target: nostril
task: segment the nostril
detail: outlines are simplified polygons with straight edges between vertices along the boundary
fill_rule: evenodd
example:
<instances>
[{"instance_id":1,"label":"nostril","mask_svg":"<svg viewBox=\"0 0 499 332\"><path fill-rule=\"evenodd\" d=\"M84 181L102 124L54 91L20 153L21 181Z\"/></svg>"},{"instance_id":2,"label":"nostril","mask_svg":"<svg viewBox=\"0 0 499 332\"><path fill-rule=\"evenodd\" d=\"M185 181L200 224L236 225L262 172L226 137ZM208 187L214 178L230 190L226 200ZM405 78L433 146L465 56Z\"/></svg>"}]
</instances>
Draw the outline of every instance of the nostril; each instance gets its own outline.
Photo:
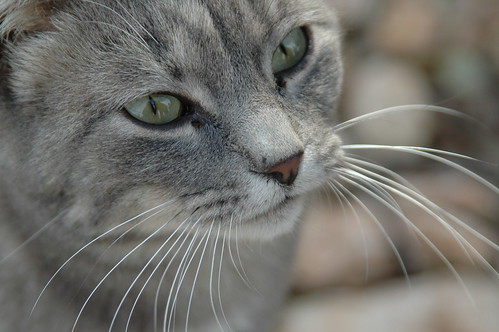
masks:
<instances>
[{"instance_id":1,"label":"nostril","mask_svg":"<svg viewBox=\"0 0 499 332\"><path fill-rule=\"evenodd\" d=\"M303 154L303 151L294 156L267 169L264 173L273 178L280 183L286 185L292 185L297 177Z\"/></svg>"}]
</instances>

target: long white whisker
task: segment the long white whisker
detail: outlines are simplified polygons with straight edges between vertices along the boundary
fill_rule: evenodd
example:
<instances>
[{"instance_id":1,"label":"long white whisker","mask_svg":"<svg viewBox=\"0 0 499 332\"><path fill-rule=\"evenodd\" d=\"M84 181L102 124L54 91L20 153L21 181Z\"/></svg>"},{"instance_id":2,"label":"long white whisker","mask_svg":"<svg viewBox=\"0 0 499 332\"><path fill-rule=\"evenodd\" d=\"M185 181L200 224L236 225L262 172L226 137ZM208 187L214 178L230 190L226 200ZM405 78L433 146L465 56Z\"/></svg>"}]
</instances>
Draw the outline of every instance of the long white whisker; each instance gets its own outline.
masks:
<instances>
[{"instance_id":1,"label":"long white whisker","mask_svg":"<svg viewBox=\"0 0 499 332\"><path fill-rule=\"evenodd\" d=\"M217 285L218 291L218 296L220 308L225 322L229 329L230 330L232 330L228 321L223 307L221 293L221 280L222 266L224 255L225 246L226 240L226 229L224 229L224 233L222 243L220 259L219 267L218 272L218 281Z\"/></svg>"},{"instance_id":2,"label":"long white whisker","mask_svg":"<svg viewBox=\"0 0 499 332\"><path fill-rule=\"evenodd\" d=\"M24 248L28 245L41 234L45 231L58 220L60 219L62 215L68 211L70 209L65 209L59 213L47 223L36 232L29 237L21 244L0 260L0 265L14 255Z\"/></svg>"},{"instance_id":3,"label":"long white whisker","mask_svg":"<svg viewBox=\"0 0 499 332\"><path fill-rule=\"evenodd\" d=\"M404 275L408 285L411 290L412 288L408 272L402 257L396 246L388 233L382 224L379 220L361 200L343 185L336 181L335 184L337 186L355 200L376 224L387 241L393 252L399 264ZM403 214L400 210L393 206L388 202L374 192L372 193L387 206L389 206L400 213ZM365 187L357 183L356 182L356 186L364 188ZM343 175L341 178L345 178Z\"/></svg>"},{"instance_id":4,"label":"long white whisker","mask_svg":"<svg viewBox=\"0 0 499 332\"><path fill-rule=\"evenodd\" d=\"M77 291L78 292L79 292L89 277L93 274L95 267L97 267L103 258L109 250L129 233L139 226L152 217L153 217L158 213L156 213L142 220L138 223L135 224L130 227L120 235L110 244L104 250L100 252L98 257L93 264L94 265L90 268L89 268L85 277L82 281L80 286ZM161 210L161 212L163 211L165 210Z\"/></svg>"},{"instance_id":5,"label":"long white whisker","mask_svg":"<svg viewBox=\"0 0 499 332\"><path fill-rule=\"evenodd\" d=\"M367 244L367 238L362 224L359 216L356 210L351 203L341 191L332 183L327 183L332 190L336 196L341 205L342 210L344 215L345 221L348 219L346 215L346 211L343 202L344 200L348 206L351 212L353 213L355 222L359 228L363 245L363 252L365 264L365 272L364 281L367 282L369 275L370 270L369 259L369 252Z\"/></svg>"},{"instance_id":6,"label":"long white whisker","mask_svg":"<svg viewBox=\"0 0 499 332\"><path fill-rule=\"evenodd\" d=\"M376 163L365 160L358 156L350 154L347 154L344 159L346 161L350 163L350 164L354 164L358 165L363 169L369 168L385 174L396 180L400 183L416 192L420 193L420 191L409 181L405 178L399 174L387 168Z\"/></svg>"},{"instance_id":7,"label":"long white whisker","mask_svg":"<svg viewBox=\"0 0 499 332\"><path fill-rule=\"evenodd\" d=\"M338 132L362 122L385 115L388 115L395 112L409 112L420 111L441 113L464 119L472 122L477 124L481 126L481 123L474 118L464 113L451 109L439 106L431 105L414 105L406 105L391 107L371 112L354 118L346 121L337 125L333 129Z\"/></svg>"},{"instance_id":8,"label":"long white whisker","mask_svg":"<svg viewBox=\"0 0 499 332\"><path fill-rule=\"evenodd\" d=\"M164 312L163 321L163 331L166 332L170 325L172 316L168 314L169 310L172 315L174 311L174 307L176 307L176 297L171 298L174 294L175 285L178 278L178 285L177 289L180 289L181 284L182 272L182 268L187 261L191 250L196 240L201 227L197 226L194 234L183 256L177 268L177 272L175 274L173 281L172 281L169 293ZM170 303L172 304L170 309Z\"/></svg>"},{"instance_id":9,"label":"long white whisker","mask_svg":"<svg viewBox=\"0 0 499 332\"><path fill-rule=\"evenodd\" d=\"M162 208L167 205L172 203L178 200L180 198L175 198L160 204L125 221L115 226L92 240L77 251L62 264L52 276L46 284L40 293L36 300L30 313L30 317L31 317L37 305L47 288L53 280L60 272L72 259L78 255L84 250L94 243L106 236L115 230L120 228L128 224L149 213ZM157 214L156 212L153 216Z\"/></svg>"},{"instance_id":10,"label":"long white whisker","mask_svg":"<svg viewBox=\"0 0 499 332\"><path fill-rule=\"evenodd\" d=\"M231 241L229 241L229 248L228 246L229 254L230 258L235 269L238 274L243 281L245 282L246 286L250 287L246 280L244 278L238 267L235 262L232 251L231 245ZM232 230L233 224L233 216L232 214L229 224L229 239L231 239Z\"/></svg>"},{"instance_id":11,"label":"long white whisker","mask_svg":"<svg viewBox=\"0 0 499 332\"><path fill-rule=\"evenodd\" d=\"M425 152L433 154L447 156L467 160L486 165L491 166L497 167L498 165L493 163L482 160L466 155L450 151L432 148L416 146L401 146L397 145L397 147L419 151ZM352 144L350 145L344 145L347 146L362 146L363 144ZM388 145L376 145L379 146L386 146L393 147ZM367 146L372 145L377 146L372 144L364 144Z\"/></svg>"},{"instance_id":12,"label":"long white whisker","mask_svg":"<svg viewBox=\"0 0 499 332\"><path fill-rule=\"evenodd\" d=\"M176 305L178 298L178 294L180 293L180 289L188 272L188 270L197 253L203 242L206 236L206 240L207 242L209 238L209 234L207 229L204 235L200 239L198 244L192 253L192 254L186 265L178 284L175 296L173 301L175 304L175 306L171 308L173 309L170 313L170 322L169 320L168 332L170 329L170 324L171 322L174 330L175 330L175 317L173 316L175 311L176 311Z\"/></svg>"},{"instance_id":13,"label":"long white whisker","mask_svg":"<svg viewBox=\"0 0 499 332\"><path fill-rule=\"evenodd\" d=\"M442 157L423 151L416 147L404 146L391 146L385 145L363 144L355 144L351 145L346 145L341 148L348 150L355 149L375 149L396 151L400 151L421 156L426 158L431 159L446 165L459 171L469 176L484 185L497 194L499 194L499 189L491 183L483 178L477 174L462 166Z\"/></svg>"},{"instance_id":14,"label":"long white whisker","mask_svg":"<svg viewBox=\"0 0 499 332\"><path fill-rule=\"evenodd\" d=\"M72 332L76 329L77 324L85 308L90 300L96 292L109 276L130 256L152 238L160 232L163 228L167 226L171 220L165 223L136 246L130 251L112 267L101 280L94 288L85 301L81 308L73 325ZM160 213L164 210L161 210L155 213L156 214ZM149 216L151 217L155 215Z\"/></svg>"},{"instance_id":15,"label":"long white whisker","mask_svg":"<svg viewBox=\"0 0 499 332\"><path fill-rule=\"evenodd\" d=\"M327 187L331 189L337 201L340 205L343 216L343 221L348 224L348 219L346 209L344 202L350 203L347 199L343 200L340 196L341 195L344 197L340 191L335 187L329 183L327 183ZM330 206L328 207L332 209L331 203L331 199L328 194L328 190L324 188L324 192L327 197L327 201Z\"/></svg>"},{"instance_id":16,"label":"long white whisker","mask_svg":"<svg viewBox=\"0 0 499 332\"><path fill-rule=\"evenodd\" d=\"M159 296L160 292L163 282L170 267L173 264L176 257L183 247L188 238L189 233L195 228L197 223L194 223L190 228L186 228L179 236L179 239L183 237L182 241L179 245L177 249L169 261L163 272L157 287L154 304L154 328L157 332L158 322L158 314L159 308L158 310ZM164 256L165 259L168 255L168 251ZM158 264L157 268L158 267L162 264ZM175 244L173 244L172 247L173 248Z\"/></svg>"},{"instance_id":17,"label":"long white whisker","mask_svg":"<svg viewBox=\"0 0 499 332\"><path fill-rule=\"evenodd\" d=\"M369 171L364 168L353 165L350 165L350 167L360 172L362 172L373 178L376 178L382 181L384 181L398 188L402 189L406 192L425 202L428 206L437 211L441 213L461 227L467 230L471 234L485 243L494 249L499 251L499 246L483 235L468 225L463 221L439 206L428 199L421 193L413 188L399 183L374 172Z\"/></svg>"},{"instance_id":18,"label":"long white whisker","mask_svg":"<svg viewBox=\"0 0 499 332\"><path fill-rule=\"evenodd\" d=\"M176 257L176 255L185 242L187 238L187 236L184 237L184 235L188 234L190 230L189 228L184 228L184 230L178 235L176 240L173 242L168 250L157 264L143 285L136 298L132 306L126 325L125 332L127 332L129 328L131 321L132 315L138 303L140 297L143 292L156 272L164 261L168 256L175 246L180 240L180 239L185 238L181 244L175 254L173 255L172 260ZM155 316L154 324L154 328L156 332L157 317ZM170 240L171 236L164 242L166 243ZM156 308L157 304L155 301L155 314L156 312ZM190 228L192 229L195 225Z\"/></svg>"},{"instance_id":19,"label":"long white whisker","mask_svg":"<svg viewBox=\"0 0 499 332\"><path fill-rule=\"evenodd\" d=\"M431 216L450 232L458 244L462 247L463 251L467 254L471 261L473 261L469 253L468 248L472 250L477 258L489 269L495 272L494 268L482 256L458 231L453 228L440 216L434 210L444 214L449 217L459 219L441 208L423 196L395 182L385 179L390 185L385 184L369 177L369 181L374 181L420 208ZM491 241L487 239L486 243L491 245L495 250L499 250L499 246L495 245ZM354 171L355 172L352 177L356 178L361 177L366 177L362 174ZM376 174L372 174L372 176L381 177Z\"/></svg>"},{"instance_id":20,"label":"long white whisker","mask_svg":"<svg viewBox=\"0 0 499 332\"><path fill-rule=\"evenodd\" d=\"M460 234L447 223L442 217L438 215L428 208L424 204L430 201L423 196L410 191L410 189L404 187L394 181L392 186L389 186L370 177L363 174L362 170L359 172L354 170L354 168L359 168L353 165L350 165L351 169L348 169L342 172L342 174L346 175L353 179L367 183L373 184L384 187L398 195L427 212L449 231L456 241L456 242L460 244L462 248L469 257L471 261L473 261L466 248L462 244L460 239L455 235ZM419 201L404 193L404 191L409 191L411 194L418 195ZM390 179L385 179L388 181Z\"/></svg>"},{"instance_id":21,"label":"long white whisker","mask_svg":"<svg viewBox=\"0 0 499 332\"><path fill-rule=\"evenodd\" d=\"M236 254L238 259L239 265L241 268L241 270L245 278L249 283L254 290L260 294L262 293L253 285L253 284L249 278L244 267L241 257L240 253L239 240L238 233L239 235L239 223L236 223L235 241L236 243ZM240 220L241 222L241 217Z\"/></svg>"},{"instance_id":22,"label":"long white whisker","mask_svg":"<svg viewBox=\"0 0 499 332\"><path fill-rule=\"evenodd\" d=\"M368 189L352 180L351 180L344 176L340 176L343 180L356 187L375 199L399 216L405 222L413 228L418 235L434 252L444 263L454 276L461 286L472 303L475 304L475 302L469 290L466 286L463 280L455 268L447 258L435 244L415 225L402 213L389 204L386 204L386 202L378 197L375 193L372 192Z\"/></svg>"},{"instance_id":23,"label":"long white whisker","mask_svg":"<svg viewBox=\"0 0 499 332\"><path fill-rule=\"evenodd\" d=\"M196 271L188 303L188 307L186 315L185 330L185 332L189 331L188 330L189 319L191 307L195 286L198 278L201 265L206 252L207 247L211 234L213 228L214 222L212 222L207 235L204 247L203 248Z\"/></svg>"},{"instance_id":24,"label":"long white whisker","mask_svg":"<svg viewBox=\"0 0 499 332\"><path fill-rule=\"evenodd\" d=\"M333 201L330 196L330 189L332 189L334 195L337 201L340 205L343 216L343 220L346 224L348 221L348 219L346 214L346 210L343 202L337 192L336 188L332 187L329 183L322 187L321 186L321 190L326 198L327 205L330 210L333 210L334 208L332 203Z\"/></svg>"},{"instance_id":25,"label":"long white whisker","mask_svg":"<svg viewBox=\"0 0 499 332\"><path fill-rule=\"evenodd\" d=\"M225 331L219 319L217 311L214 303L213 288L213 278L214 274L215 258L217 250L217 246L220 235L221 227L221 223L219 223L219 225L216 237L214 243L214 245L212 253L212 259L210 271L209 286L209 291L210 299L212 310L213 312L218 325L220 327L221 331Z\"/></svg>"},{"instance_id":26,"label":"long white whisker","mask_svg":"<svg viewBox=\"0 0 499 332\"><path fill-rule=\"evenodd\" d=\"M362 157L350 154L346 154L344 160L350 164L360 165L358 169L364 169L369 168L375 170L380 174L385 174L394 179L401 185L413 191L422 195L418 188L417 188L409 181L402 176L395 172L374 162L371 162L363 159ZM413 237L417 238L417 236L409 225L406 225L408 230Z\"/></svg>"},{"instance_id":27,"label":"long white whisker","mask_svg":"<svg viewBox=\"0 0 499 332\"><path fill-rule=\"evenodd\" d=\"M240 269L237 265L235 261L231 243L232 243L232 235L233 220L233 216L231 216L231 219L229 225L229 233L228 250L230 258L235 269L237 273L246 286L261 295L261 294L252 284L248 278L244 276Z\"/></svg>"},{"instance_id":28,"label":"long white whisker","mask_svg":"<svg viewBox=\"0 0 499 332\"><path fill-rule=\"evenodd\" d=\"M130 285L121 300L116 310L111 323L108 331L111 332L120 310L125 300L132 289L144 272L154 259L160 252L168 243L173 236L182 228L185 223L189 221L192 216L190 216L177 226L176 228L163 244L159 247L153 255L144 266ZM161 260L145 283L139 294L136 299L130 313L128 322L127 323L126 332L128 329L128 324L129 322L136 304L142 292L152 276L161 263ZM175 244L180 238L179 236L168 252L172 249ZM169 223L176 218L178 214L167 222Z\"/></svg>"}]
</instances>

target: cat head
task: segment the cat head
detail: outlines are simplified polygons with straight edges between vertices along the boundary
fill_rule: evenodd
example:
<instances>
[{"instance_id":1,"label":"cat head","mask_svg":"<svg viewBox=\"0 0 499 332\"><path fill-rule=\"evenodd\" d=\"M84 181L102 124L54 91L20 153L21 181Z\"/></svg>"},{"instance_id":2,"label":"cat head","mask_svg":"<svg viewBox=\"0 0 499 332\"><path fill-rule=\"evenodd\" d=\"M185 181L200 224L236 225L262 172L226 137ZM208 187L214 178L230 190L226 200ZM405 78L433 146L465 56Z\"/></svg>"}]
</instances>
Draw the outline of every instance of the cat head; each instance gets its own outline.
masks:
<instances>
[{"instance_id":1,"label":"cat head","mask_svg":"<svg viewBox=\"0 0 499 332\"><path fill-rule=\"evenodd\" d=\"M340 141L331 130L331 116L338 97L342 73L339 50L339 34L335 17L327 1L307 0L285 1L258 0L200 1L132 1L100 0L60 1L3 1L0 7L0 32L3 38L0 113L1 158L0 179L7 189L7 196L17 198L11 204L25 222L38 226L62 212L60 231L87 239L149 209L158 214L137 228L157 229L167 222L177 225L237 224L251 236L268 238L291 229L302 211L302 195L321 186L334 175L333 169L340 159ZM156 119L166 106L167 120ZM301 47L293 58L288 58L294 47Z\"/></svg>"}]
</instances>

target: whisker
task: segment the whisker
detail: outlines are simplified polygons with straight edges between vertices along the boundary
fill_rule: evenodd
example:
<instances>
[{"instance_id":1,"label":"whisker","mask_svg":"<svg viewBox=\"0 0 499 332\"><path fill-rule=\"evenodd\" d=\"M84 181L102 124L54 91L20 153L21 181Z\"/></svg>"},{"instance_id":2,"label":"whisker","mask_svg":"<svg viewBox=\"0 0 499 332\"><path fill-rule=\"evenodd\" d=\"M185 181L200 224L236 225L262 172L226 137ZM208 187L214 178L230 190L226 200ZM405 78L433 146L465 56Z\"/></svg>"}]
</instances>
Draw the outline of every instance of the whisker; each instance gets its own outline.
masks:
<instances>
[{"instance_id":1,"label":"whisker","mask_svg":"<svg viewBox=\"0 0 499 332\"><path fill-rule=\"evenodd\" d=\"M404 179L406 183L402 184L385 177L377 173L369 171L362 167L356 166L355 169L360 172L366 173L367 175L387 182L393 186L399 187L425 201L428 205L434 209L439 211L444 214L458 225L463 228L467 230L468 232L484 242L485 243L496 250L499 250L499 246L483 235L468 225L463 221L439 206L428 199L420 192L411 185L408 181ZM354 168L354 165L349 166Z\"/></svg>"},{"instance_id":2,"label":"whisker","mask_svg":"<svg viewBox=\"0 0 499 332\"><path fill-rule=\"evenodd\" d=\"M409 288L412 289L412 287L407 269L401 255L393 241L380 221L360 199L344 186L339 183L340 182L335 181L335 185L345 192L356 201L375 223L378 227L390 246L400 266L405 278ZM376 193L372 193L377 197L385 204L383 205L389 206L400 213L404 214L395 207L394 207L381 197L379 197ZM365 187L357 183L355 184L359 186L364 188ZM343 180L345 177L340 175Z\"/></svg>"},{"instance_id":3,"label":"whisker","mask_svg":"<svg viewBox=\"0 0 499 332\"><path fill-rule=\"evenodd\" d=\"M59 213L47 223L37 231L30 236L21 244L1 259L0 260L0 265L5 261L16 254L21 250L27 246L50 227L52 225L61 218L61 216L69 210L70 209L65 209Z\"/></svg>"},{"instance_id":4,"label":"whisker","mask_svg":"<svg viewBox=\"0 0 499 332\"><path fill-rule=\"evenodd\" d=\"M222 266L224 255L225 246L226 240L226 229L224 229L224 233L222 243L218 273L218 282L217 286L218 290L218 296L220 308L225 322L229 329L230 330L232 330L228 321L223 307L221 293L221 280Z\"/></svg>"},{"instance_id":5,"label":"whisker","mask_svg":"<svg viewBox=\"0 0 499 332\"><path fill-rule=\"evenodd\" d=\"M168 256L171 251L180 240L180 239L184 238L184 239L177 250L174 254L171 259L173 260L176 256L180 250L187 239L187 235L192 228L186 228L182 231L166 253L163 256L149 276L143 285L136 298L132 306L126 325L125 332L128 332L133 313L138 303L140 297L149 283L152 278L161 265ZM157 331L157 306L158 296L157 294L154 310L155 315L154 320L154 330ZM171 260L166 269L167 270L172 262Z\"/></svg>"},{"instance_id":6,"label":"whisker","mask_svg":"<svg viewBox=\"0 0 499 332\"><path fill-rule=\"evenodd\" d=\"M163 329L166 332L168 327L168 331L170 330L170 326L174 326L174 322L175 318L174 314L176 310L178 295L186 275L189 267L193 260L197 251L201 245L203 239L206 234L202 237L194 251L191 256L191 251L195 244L199 233L202 228L202 225L198 225L196 230L190 243L180 263L177 271L173 280L164 314ZM174 296L172 300L173 292L177 278L178 278L178 282ZM170 299L172 304L170 308ZM170 310L168 315L169 308Z\"/></svg>"},{"instance_id":7,"label":"whisker","mask_svg":"<svg viewBox=\"0 0 499 332\"><path fill-rule=\"evenodd\" d=\"M60 272L72 259L78 255L84 250L94 243L98 241L109 234L115 230L120 228L128 224L149 213L159 209L169 204L171 204L181 199L178 197L160 204L125 221L115 226L92 240L77 251L64 262L51 277L42 290L36 300L30 313L30 317L31 317L36 307L47 288L53 280ZM151 217L163 211L164 210L154 213Z\"/></svg>"},{"instance_id":8,"label":"whisker","mask_svg":"<svg viewBox=\"0 0 499 332\"><path fill-rule=\"evenodd\" d=\"M242 261L240 253L239 240L238 236L239 230L239 223L236 223L235 241L236 243L236 253L241 270L246 279L250 284L254 290L256 290L260 295L261 293L251 282L247 274Z\"/></svg>"},{"instance_id":9,"label":"whisker","mask_svg":"<svg viewBox=\"0 0 499 332\"><path fill-rule=\"evenodd\" d=\"M210 299L212 310L213 312L218 325L220 327L221 331L225 331L219 319L217 311L215 307L213 293L213 281L214 271L215 259L219 237L220 236L221 224L219 223L218 231L215 239L212 254L212 259L210 271L209 286L209 291Z\"/></svg>"},{"instance_id":10,"label":"whisker","mask_svg":"<svg viewBox=\"0 0 499 332\"><path fill-rule=\"evenodd\" d=\"M396 180L400 183L416 192L421 193L418 188L417 188L409 181L405 178L399 174L389 169L374 162L365 160L359 156L354 154L346 154L344 160L350 163L350 164L354 164L359 165L360 168L364 169L369 168L378 171L379 173L383 173Z\"/></svg>"},{"instance_id":11,"label":"whisker","mask_svg":"<svg viewBox=\"0 0 499 332\"><path fill-rule=\"evenodd\" d=\"M111 274L130 256L152 238L157 234L172 221L175 217L165 223L136 246L130 251L112 267L101 280L94 288L85 301L81 308L73 325L72 332L76 329L77 324L82 314L88 303L93 296L100 287ZM156 214L160 213L164 210L160 210Z\"/></svg>"},{"instance_id":12,"label":"whisker","mask_svg":"<svg viewBox=\"0 0 499 332\"><path fill-rule=\"evenodd\" d=\"M229 224L229 237L228 250L230 258L235 269L238 275L248 288L252 289L258 292L256 289L247 278L245 278L243 274L240 270L235 261L234 256L232 251L231 240L232 238L231 233L232 235L233 220L233 216L232 214Z\"/></svg>"},{"instance_id":13,"label":"whisker","mask_svg":"<svg viewBox=\"0 0 499 332\"><path fill-rule=\"evenodd\" d=\"M85 283L94 272L95 269L99 264L106 254L111 248L128 234L145 222L159 213L163 212L165 210L161 210L161 211L150 216L133 225L126 230L120 235L110 244L102 251L100 253L91 268L89 268L84 279L81 282L80 286L76 292L74 298L83 287Z\"/></svg>"},{"instance_id":14,"label":"whisker","mask_svg":"<svg viewBox=\"0 0 499 332\"><path fill-rule=\"evenodd\" d=\"M436 220L453 235L454 238L468 256L471 261L474 262L468 250L469 248L475 253L475 257L479 259L482 264L495 273L495 270L475 248L455 229L448 224L445 219L437 214L438 211L444 214L448 217L454 218L458 220L462 223L459 219L432 202L428 199L420 194L409 189L389 179L383 179L391 184L387 185L374 179L369 178L370 181L374 181L385 187L389 190L402 197L416 206L422 209ZM499 250L499 246L495 245L492 241L486 239L485 243L491 245L495 250ZM352 177L365 177L361 173L355 172ZM384 178L374 173L371 175L380 178ZM365 171L371 173L373 172Z\"/></svg>"},{"instance_id":15,"label":"whisker","mask_svg":"<svg viewBox=\"0 0 499 332\"><path fill-rule=\"evenodd\" d=\"M333 129L337 132L366 121L396 112L412 112L416 111L433 112L440 113L460 118L465 120L470 121L482 127L483 125L477 120L471 116L461 112L451 109L439 106L431 105L420 105L417 104L413 105L406 105L391 107L371 112L348 120L334 126Z\"/></svg>"},{"instance_id":16,"label":"whisker","mask_svg":"<svg viewBox=\"0 0 499 332\"><path fill-rule=\"evenodd\" d=\"M382 187L371 181L366 181L368 182L363 182L367 185L372 189L379 195L383 197L385 200L402 212L402 209L395 198L391 195ZM389 170L380 166L379 167L380 169L384 169L386 173L390 172L393 173L394 177L402 179L401 181L404 182L408 182L399 175L394 172L392 172ZM345 163L346 162L353 158L346 156L344 159ZM409 232L413 233L412 228L408 227ZM378 165L374 163L371 163L366 162L366 163L374 165ZM333 168L336 172L339 168ZM346 170L347 169L352 169L347 167ZM346 163L347 166L350 164ZM410 183L407 185L411 186Z\"/></svg>"},{"instance_id":17,"label":"whisker","mask_svg":"<svg viewBox=\"0 0 499 332\"><path fill-rule=\"evenodd\" d=\"M173 326L173 330L175 330L175 319L174 312L175 314L177 308L176 304L178 299L178 295L180 292L180 288L181 288L187 274L190 266L195 257L195 256L202 244L206 236L206 241L210 240L209 239L209 235L208 230L206 230L204 235L200 239L198 244L190 256L190 258L185 267L183 270L181 277L178 284L175 296L173 302L174 302L174 306L172 306L172 310L170 313L168 327L168 331L170 330L170 326ZM198 229L200 230L203 228L201 227ZM191 254L189 252L187 255Z\"/></svg>"},{"instance_id":18,"label":"whisker","mask_svg":"<svg viewBox=\"0 0 499 332\"><path fill-rule=\"evenodd\" d=\"M401 185L406 186L404 187L410 189L416 193L421 194L419 195L424 196L417 187L416 187L409 181L399 174L393 171L374 162L365 160L361 157L353 154L346 154L344 160L352 164L360 165L358 169L364 169L369 168L375 170L380 174L385 174L390 177L397 181ZM413 235L415 239L417 236L412 228L406 225L409 232L412 237Z\"/></svg>"},{"instance_id":19,"label":"whisker","mask_svg":"<svg viewBox=\"0 0 499 332\"><path fill-rule=\"evenodd\" d=\"M351 146L363 146L361 145L370 146L375 146L396 147L425 152L433 154L441 155L446 156L467 160L486 165L496 167L499 165L486 161L482 160L466 155L450 151L426 147L414 146L401 146L399 145L395 146L385 145L363 144L352 144L350 145L344 145L348 147Z\"/></svg>"},{"instance_id":20,"label":"whisker","mask_svg":"<svg viewBox=\"0 0 499 332\"><path fill-rule=\"evenodd\" d=\"M192 219L192 215L186 218L183 222L179 224L169 237L163 243L156 251L153 255L144 266L132 282L122 298L116 310L111 323L108 331L111 332L112 329L117 318L118 314L128 295L131 291L133 287L137 282L147 268L164 247L166 246L173 236L175 236L179 229L181 229L185 223ZM162 262L182 235L188 229L184 229L184 230L174 243L172 245L167 252L162 258L153 271L150 276L146 281L144 285L136 299L130 313L129 318L130 319L136 304L146 286L153 275ZM168 223L175 219L180 213L180 212L167 222ZM127 332L128 328L130 320L128 320L126 330Z\"/></svg>"},{"instance_id":21,"label":"whisker","mask_svg":"<svg viewBox=\"0 0 499 332\"><path fill-rule=\"evenodd\" d=\"M198 278L201 265L206 252L207 247L211 234L214 224L214 222L212 222L207 235L204 247L203 248L196 271L191 291L189 298L187 312L186 314L185 331L186 332L188 331L188 326L191 307L195 286Z\"/></svg>"},{"instance_id":22,"label":"whisker","mask_svg":"<svg viewBox=\"0 0 499 332\"><path fill-rule=\"evenodd\" d=\"M367 283L369 275L370 270L369 257L369 252L367 244L367 238L365 233L364 228L360 220L360 218L356 210L352 204L340 190L336 186L331 183L327 183L337 198L340 203L343 213L345 222L348 220L345 207L343 201L348 205L351 212L353 213L355 222L359 228L363 245L363 252L365 265L364 269L365 269L364 281Z\"/></svg>"},{"instance_id":23,"label":"whisker","mask_svg":"<svg viewBox=\"0 0 499 332\"><path fill-rule=\"evenodd\" d=\"M330 196L330 190L328 189L332 189L335 197L337 201L340 205L343 216L343 219L346 224L348 219L346 213L345 207L342 200L341 200L336 191L335 188L331 188L331 186L327 184L319 189L321 190L321 191L326 199L327 204L329 209L332 210L334 209L333 204L333 200Z\"/></svg>"},{"instance_id":24,"label":"whisker","mask_svg":"<svg viewBox=\"0 0 499 332\"><path fill-rule=\"evenodd\" d=\"M194 223L190 228L183 231L179 236L178 240L185 235L184 239L182 241L173 255L168 264L165 268L160 278L160 282L158 284L155 296L154 307L154 328L157 332L158 320L158 314L159 310L158 308L160 289L161 291L162 284L170 267L173 263L175 258L181 250L189 237L188 236L197 223ZM166 257L168 252L163 256ZM172 248L175 247L173 243ZM158 267L161 265L159 264L156 266Z\"/></svg>"},{"instance_id":25,"label":"whisker","mask_svg":"<svg viewBox=\"0 0 499 332\"><path fill-rule=\"evenodd\" d=\"M464 174L469 176L478 182L482 184L494 192L494 193L499 194L499 189L494 185L477 174L462 166L445 158L420 150L418 147L402 146L374 145L376 144L355 144L351 145L346 145L341 148L348 150L353 149L375 149L384 150L399 151L417 155L430 159L434 160L457 170Z\"/></svg>"},{"instance_id":26,"label":"whisker","mask_svg":"<svg viewBox=\"0 0 499 332\"><path fill-rule=\"evenodd\" d=\"M234 268L240 277L246 284L249 288L249 284L246 283L246 281L243 276L235 262L232 251L231 245L231 241L229 241L229 245L228 249L230 258L232 262ZM234 215L232 214L229 224L229 238L231 238L233 223L233 219Z\"/></svg>"},{"instance_id":27,"label":"whisker","mask_svg":"<svg viewBox=\"0 0 499 332\"><path fill-rule=\"evenodd\" d=\"M428 209L424 204L430 201L423 196L418 194L420 201L416 200L409 196L404 194L403 191L411 191L403 186L395 182L393 186L388 186L385 184L367 176L362 173L364 172L358 172L352 169L348 169L342 173L358 181L361 181L366 184L375 184L384 187L398 195L404 198L408 201L426 211L451 233L454 238L461 246L472 262L472 260L467 250L456 236L456 234L460 234L454 229L440 216L435 213L430 209ZM357 167L353 165L349 165L353 168Z\"/></svg>"},{"instance_id":28,"label":"whisker","mask_svg":"<svg viewBox=\"0 0 499 332\"><path fill-rule=\"evenodd\" d=\"M465 292L471 303L476 304L469 290L466 286L463 280L453 265L435 244L415 225L402 213L389 204L387 204L384 200L380 199L377 195L368 189L354 181L340 174L341 179L345 181L359 189L375 199L399 216L402 220L413 228L416 233L434 252L442 261L446 265L449 270L454 276Z\"/></svg>"}]
</instances>

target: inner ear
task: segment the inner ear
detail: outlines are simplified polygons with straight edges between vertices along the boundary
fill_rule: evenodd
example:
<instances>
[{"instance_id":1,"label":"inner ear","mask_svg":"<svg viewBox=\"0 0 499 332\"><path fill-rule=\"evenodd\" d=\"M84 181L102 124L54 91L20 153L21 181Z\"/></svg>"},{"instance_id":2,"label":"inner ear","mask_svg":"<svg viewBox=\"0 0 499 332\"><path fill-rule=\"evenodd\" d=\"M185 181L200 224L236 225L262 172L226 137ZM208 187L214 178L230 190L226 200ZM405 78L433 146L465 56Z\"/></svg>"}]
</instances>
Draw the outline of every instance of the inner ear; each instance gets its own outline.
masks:
<instances>
[{"instance_id":1,"label":"inner ear","mask_svg":"<svg viewBox=\"0 0 499 332\"><path fill-rule=\"evenodd\" d=\"M51 30L53 27L51 23L51 17L54 13L58 4L60 4L63 0L0 0L0 40L12 40L21 35L33 32Z\"/></svg>"}]
</instances>

